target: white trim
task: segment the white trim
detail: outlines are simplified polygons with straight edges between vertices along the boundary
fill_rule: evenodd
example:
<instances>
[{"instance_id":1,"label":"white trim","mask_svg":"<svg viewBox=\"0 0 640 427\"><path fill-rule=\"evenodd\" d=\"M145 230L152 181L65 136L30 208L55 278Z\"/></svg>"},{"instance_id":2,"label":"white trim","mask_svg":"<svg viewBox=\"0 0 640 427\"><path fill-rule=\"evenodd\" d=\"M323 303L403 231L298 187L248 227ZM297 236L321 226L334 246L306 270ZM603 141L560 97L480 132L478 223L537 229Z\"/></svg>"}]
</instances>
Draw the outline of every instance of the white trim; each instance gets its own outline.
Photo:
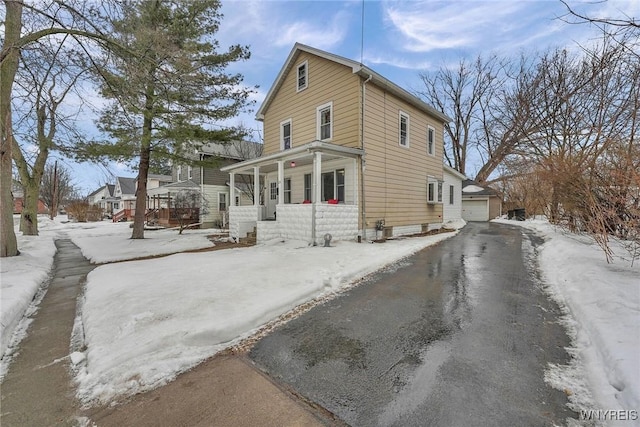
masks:
<instances>
[{"instance_id":1,"label":"white trim","mask_svg":"<svg viewBox=\"0 0 640 427\"><path fill-rule=\"evenodd\" d=\"M435 132L435 128L429 125L427 125L427 154L431 156L435 156L436 136ZM433 139L431 141L430 138L430 134L432 134Z\"/></svg>"},{"instance_id":2,"label":"white trim","mask_svg":"<svg viewBox=\"0 0 640 427\"><path fill-rule=\"evenodd\" d=\"M410 148L410 115L402 110L399 110L398 117L399 121L398 122L398 142L400 147L406 148ZM406 129L405 144L402 143L402 120L404 117L406 120Z\"/></svg>"},{"instance_id":3,"label":"white trim","mask_svg":"<svg viewBox=\"0 0 640 427\"><path fill-rule=\"evenodd\" d=\"M296 92L300 92L306 89L309 85L309 72L308 61L306 60L296 66ZM305 70L305 82L304 86L300 86L299 83L299 71L303 66Z\"/></svg>"},{"instance_id":4,"label":"white trim","mask_svg":"<svg viewBox=\"0 0 640 427\"><path fill-rule=\"evenodd\" d=\"M317 140L322 141L328 142L332 140L333 136L333 127L334 119L333 102L331 101L321 105L317 107L316 112L316 136ZM330 138L321 139L321 112L328 108L330 112L330 121L329 126Z\"/></svg>"},{"instance_id":5,"label":"white trim","mask_svg":"<svg viewBox=\"0 0 640 427\"><path fill-rule=\"evenodd\" d=\"M284 127L287 123L289 126L289 148L290 150L293 146L292 141L293 140L292 135L292 119L290 118L280 122L280 147L281 151L283 151L288 148L285 148L284 135Z\"/></svg>"}]
</instances>

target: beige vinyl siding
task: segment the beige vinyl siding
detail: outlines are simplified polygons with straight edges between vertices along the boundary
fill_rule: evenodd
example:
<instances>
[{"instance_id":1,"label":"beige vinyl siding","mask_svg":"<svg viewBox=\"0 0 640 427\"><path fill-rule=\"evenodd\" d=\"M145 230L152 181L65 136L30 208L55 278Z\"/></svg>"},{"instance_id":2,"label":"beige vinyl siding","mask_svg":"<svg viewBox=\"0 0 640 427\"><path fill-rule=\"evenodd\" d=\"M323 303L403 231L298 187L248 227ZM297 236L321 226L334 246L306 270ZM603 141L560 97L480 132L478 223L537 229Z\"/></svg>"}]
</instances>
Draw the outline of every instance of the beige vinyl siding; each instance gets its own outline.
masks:
<instances>
[{"instance_id":1,"label":"beige vinyl siding","mask_svg":"<svg viewBox=\"0 0 640 427\"><path fill-rule=\"evenodd\" d=\"M404 102L374 85L367 85L366 92L365 133L364 133L366 157L365 185L367 221L367 228L373 227L378 219L384 219L387 226L400 226L442 222L442 204L427 204L427 180L430 175L439 180L443 180L442 163L442 124L427 114ZM399 146L399 110L409 115L409 148ZM435 135L436 145L434 157L427 154L427 125L436 129Z\"/></svg>"},{"instance_id":2,"label":"beige vinyl siding","mask_svg":"<svg viewBox=\"0 0 640 427\"><path fill-rule=\"evenodd\" d=\"M331 142L334 144L358 148L359 144L360 78L352 73L350 68L302 51L293 62L293 66L285 77L281 86L265 113L264 128L264 155L272 154L280 151L280 123L291 118L291 126L292 148L317 140L316 115L318 106L331 102L333 103L332 112L333 132ZM304 90L297 92L297 66L306 60L308 63L308 87Z\"/></svg>"}]
</instances>

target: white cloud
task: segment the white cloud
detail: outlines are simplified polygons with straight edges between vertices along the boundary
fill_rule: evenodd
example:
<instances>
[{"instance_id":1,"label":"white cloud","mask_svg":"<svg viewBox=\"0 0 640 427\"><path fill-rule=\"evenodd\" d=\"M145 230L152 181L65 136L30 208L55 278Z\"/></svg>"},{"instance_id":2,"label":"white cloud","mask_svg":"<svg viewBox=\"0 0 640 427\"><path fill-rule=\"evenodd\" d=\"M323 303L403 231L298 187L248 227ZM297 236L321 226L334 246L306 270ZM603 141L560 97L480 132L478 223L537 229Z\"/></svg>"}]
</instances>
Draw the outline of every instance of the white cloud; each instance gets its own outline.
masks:
<instances>
[{"instance_id":1,"label":"white cloud","mask_svg":"<svg viewBox=\"0 0 640 427\"><path fill-rule=\"evenodd\" d=\"M368 64L389 65L403 69L414 70L424 70L433 68L434 64L430 61L422 59L418 60L413 60L407 57L399 57L396 55L390 55L379 53L371 55L365 55L364 62Z\"/></svg>"},{"instance_id":2,"label":"white cloud","mask_svg":"<svg viewBox=\"0 0 640 427\"><path fill-rule=\"evenodd\" d=\"M330 49L336 46L345 38L348 27L348 18L345 12L341 11L333 15L329 23L319 22L311 16L308 20L302 20L286 25L278 31L278 35L275 41L276 46L292 46L295 42L299 42L322 49Z\"/></svg>"},{"instance_id":3,"label":"white cloud","mask_svg":"<svg viewBox=\"0 0 640 427\"><path fill-rule=\"evenodd\" d=\"M388 22L405 38L404 49L413 52L427 52L438 49L465 48L481 46L487 39L502 35L513 35L522 30L528 18L523 20L523 10L531 6L530 2L470 2L430 2L390 3L385 5L385 16Z\"/></svg>"}]
</instances>

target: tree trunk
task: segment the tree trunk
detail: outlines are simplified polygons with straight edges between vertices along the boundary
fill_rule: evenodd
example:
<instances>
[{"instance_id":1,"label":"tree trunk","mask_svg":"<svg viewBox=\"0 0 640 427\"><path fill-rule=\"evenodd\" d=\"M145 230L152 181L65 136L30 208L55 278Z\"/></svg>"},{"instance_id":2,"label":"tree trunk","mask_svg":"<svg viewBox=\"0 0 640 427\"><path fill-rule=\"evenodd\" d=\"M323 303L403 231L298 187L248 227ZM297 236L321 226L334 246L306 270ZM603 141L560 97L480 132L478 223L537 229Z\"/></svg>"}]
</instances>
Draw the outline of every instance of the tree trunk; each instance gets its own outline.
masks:
<instances>
[{"instance_id":1,"label":"tree trunk","mask_svg":"<svg viewBox=\"0 0 640 427\"><path fill-rule=\"evenodd\" d=\"M148 86L146 92L146 109L144 118L140 150L139 170L136 193L136 201L132 239L144 239L144 226L146 211L147 183L150 162L151 148L153 97L154 90L153 85Z\"/></svg>"},{"instance_id":2,"label":"tree trunk","mask_svg":"<svg viewBox=\"0 0 640 427\"><path fill-rule=\"evenodd\" d=\"M19 255L13 221L13 200L11 192L12 180L12 147L13 136L12 129L11 100L12 88L17 70L19 58L19 52L16 46L19 39L22 25L21 21L23 4L21 0L5 1L5 35L2 49L3 53L7 52L6 56L0 64L0 257L7 257Z\"/></svg>"},{"instance_id":3,"label":"tree trunk","mask_svg":"<svg viewBox=\"0 0 640 427\"><path fill-rule=\"evenodd\" d=\"M38 235L38 223L37 219L39 196L39 184L30 179L24 184L23 210L21 214L20 227L20 231L25 235L34 236Z\"/></svg>"}]
</instances>

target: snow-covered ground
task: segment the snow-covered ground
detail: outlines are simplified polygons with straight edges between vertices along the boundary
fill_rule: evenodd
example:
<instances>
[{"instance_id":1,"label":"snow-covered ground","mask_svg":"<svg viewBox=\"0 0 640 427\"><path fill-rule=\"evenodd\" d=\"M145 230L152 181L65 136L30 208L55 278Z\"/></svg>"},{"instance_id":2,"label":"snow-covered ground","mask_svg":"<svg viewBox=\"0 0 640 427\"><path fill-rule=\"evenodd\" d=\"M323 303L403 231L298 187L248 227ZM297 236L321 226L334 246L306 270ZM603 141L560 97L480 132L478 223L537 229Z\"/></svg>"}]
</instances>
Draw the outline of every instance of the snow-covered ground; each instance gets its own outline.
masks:
<instances>
[{"instance_id":1,"label":"snow-covered ground","mask_svg":"<svg viewBox=\"0 0 640 427\"><path fill-rule=\"evenodd\" d=\"M204 359L254 333L262 326L306 301L330 296L347 288L356 280L380 267L453 235L449 234L393 240L382 244L360 244L336 241L331 248L309 247L303 242L273 242L267 245L218 251L172 255L162 258L122 262L100 266L89 275L80 321L85 333L86 351L73 353L71 359L76 365L79 397L85 402L106 401L163 384ZM547 380L575 396L582 395L580 388L590 389L595 399L587 409L640 410L640 289L639 268L619 259L609 265L596 245L584 238L562 233L543 221L507 222L511 224L532 228L547 241L539 250L539 262L551 294L567 311L565 322L574 338L577 368L550 367ZM40 236L34 238L18 237L22 256L2 260L2 342L8 336L48 273L54 252L53 239L69 236L93 262L102 263L210 246L205 236L210 230L192 230L179 237L177 231L147 231L148 239L131 241L128 224L97 223L79 224L43 221ZM584 369L586 373L586 385L576 379Z\"/></svg>"}]
</instances>

